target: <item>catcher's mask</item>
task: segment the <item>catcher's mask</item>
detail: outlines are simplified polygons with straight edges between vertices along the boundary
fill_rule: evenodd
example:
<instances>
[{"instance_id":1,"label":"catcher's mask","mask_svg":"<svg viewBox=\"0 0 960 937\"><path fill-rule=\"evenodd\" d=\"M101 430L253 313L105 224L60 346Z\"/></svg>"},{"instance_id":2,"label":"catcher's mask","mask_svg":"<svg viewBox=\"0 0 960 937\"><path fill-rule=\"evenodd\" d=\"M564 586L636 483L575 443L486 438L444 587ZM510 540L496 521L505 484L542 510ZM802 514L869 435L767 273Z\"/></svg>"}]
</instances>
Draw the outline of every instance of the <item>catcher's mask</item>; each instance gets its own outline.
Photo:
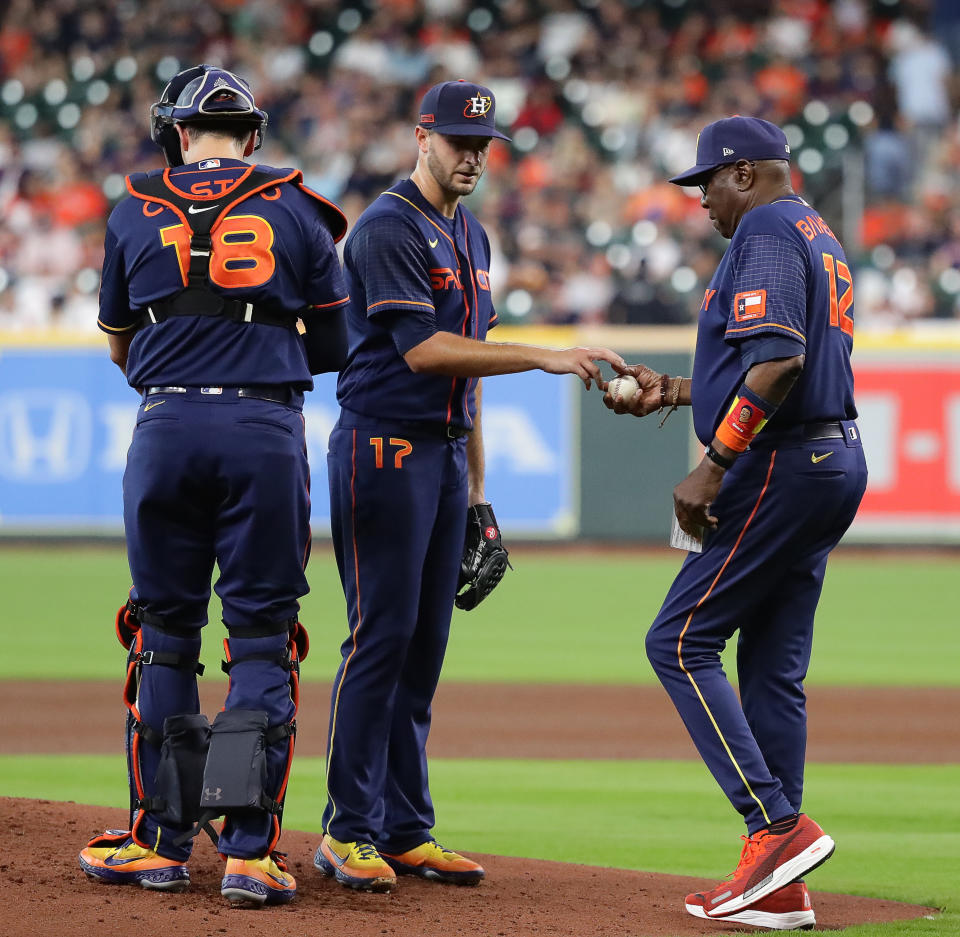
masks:
<instances>
[{"instance_id":1,"label":"catcher's mask","mask_svg":"<svg viewBox=\"0 0 960 937\"><path fill-rule=\"evenodd\" d=\"M172 167L183 164L180 142L173 125L179 123L201 123L205 125L248 126L256 131L254 149L260 149L268 120L268 113L256 107L252 93L246 81L229 71L211 65L199 65L180 72L167 84L160 98L151 108L151 138L163 151L168 165Z\"/></svg>"}]
</instances>

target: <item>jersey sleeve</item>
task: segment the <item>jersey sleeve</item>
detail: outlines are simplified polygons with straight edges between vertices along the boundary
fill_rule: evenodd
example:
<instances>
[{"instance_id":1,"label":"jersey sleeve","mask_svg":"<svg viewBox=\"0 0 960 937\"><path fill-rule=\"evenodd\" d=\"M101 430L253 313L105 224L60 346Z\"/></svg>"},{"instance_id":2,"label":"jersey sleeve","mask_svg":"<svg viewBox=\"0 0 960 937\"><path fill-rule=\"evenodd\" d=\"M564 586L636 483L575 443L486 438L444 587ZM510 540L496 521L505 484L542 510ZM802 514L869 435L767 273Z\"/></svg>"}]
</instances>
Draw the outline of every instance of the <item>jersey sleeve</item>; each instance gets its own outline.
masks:
<instances>
[{"instance_id":1,"label":"jersey sleeve","mask_svg":"<svg viewBox=\"0 0 960 937\"><path fill-rule=\"evenodd\" d=\"M139 315L130 310L129 292L124 260L117 236L108 222L104 243L104 255L99 296L99 308L98 325L100 329L108 333L122 333L135 329L139 323Z\"/></svg>"},{"instance_id":2,"label":"jersey sleeve","mask_svg":"<svg viewBox=\"0 0 960 937\"><path fill-rule=\"evenodd\" d=\"M435 312L432 287L428 271L429 265L416 230L401 218L385 215L376 218L353 233L346 260L357 280L363 283L366 291L366 315L372 316L387 312L402 314L406 312Z\"/></svg>"},{"instance_id":3,"label":"jersey sleeve","mask_svg":"<svg viewBox=\"0 0 960 937\"><path fill-rule=\"evenodd\" d=\"M795 348L790 354L803 354L806 342L807 267L805 255L800 247L788 238L774 233L748 234L732 259L731 272L733 280L731 292L733 299L729 310L725 341L737 344L749 338L754 348L758 339L777 339ZM785 357L782 353L770 357Z\"/></svg>"},{"instance_id":4,"label":"jersey sleeve","mask_svg":"<svg viewBox=\"0 0 960 937\"><path fill-rule=\"evenodd\" d=\"M311 309L310 315L322 314L330 310L344 308L349 299L333 237L326 225L318 219L313 229L312 246L312 267L307 285L307 296Z\"/></svg>"},{"instance_id":5,"label":"jersey sleeve","mask_svg":"<svg viewBox=\"0 0 960 937\"><path fill-rule=\"evenodd\" d=\"M398 354L402 357L411 349L429 338L438 331L435 314L431 310L421 309L399 311L388 311L380 316L381 324L388 330Z\"/></svg>"}]
</instances>

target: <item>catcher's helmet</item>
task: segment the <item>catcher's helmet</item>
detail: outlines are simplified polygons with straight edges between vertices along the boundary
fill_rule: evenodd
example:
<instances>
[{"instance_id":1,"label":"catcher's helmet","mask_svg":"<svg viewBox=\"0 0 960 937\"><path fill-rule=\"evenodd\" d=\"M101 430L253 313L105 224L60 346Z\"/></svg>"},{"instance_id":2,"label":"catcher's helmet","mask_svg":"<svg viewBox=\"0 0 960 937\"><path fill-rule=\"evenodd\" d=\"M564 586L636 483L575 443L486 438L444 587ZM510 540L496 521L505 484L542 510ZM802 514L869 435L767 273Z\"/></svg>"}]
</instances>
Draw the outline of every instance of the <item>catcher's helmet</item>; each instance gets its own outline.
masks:
<instances>
[{"instance_id":1,"label":"catcher's helmet","mask_svg":"<svg viewBox=\"0 0 960 937\"><path fill-rule=\"evenodd\" d=\"M246 81L229 71L211 65L199 65L180 72L167 84L159 101L151 106L151 137L163 151L170 167L183 165L179 139L174 129L175 123L196 123L213 124L219 121L236 125L248 124L256 130L255 149L261 147L268 120L268 113L256 107L252 93Z\"/></svg>"}]
</instances>

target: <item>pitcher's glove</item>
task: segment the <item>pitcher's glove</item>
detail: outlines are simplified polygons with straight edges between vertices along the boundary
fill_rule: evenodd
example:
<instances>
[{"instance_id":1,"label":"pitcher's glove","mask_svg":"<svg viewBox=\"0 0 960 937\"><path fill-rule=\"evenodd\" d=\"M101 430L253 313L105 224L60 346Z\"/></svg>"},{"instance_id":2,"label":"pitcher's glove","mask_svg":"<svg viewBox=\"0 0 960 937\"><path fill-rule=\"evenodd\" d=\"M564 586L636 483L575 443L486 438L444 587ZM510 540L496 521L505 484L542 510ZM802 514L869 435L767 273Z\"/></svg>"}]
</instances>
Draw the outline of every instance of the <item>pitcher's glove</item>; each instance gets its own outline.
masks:
<instances>
[{"instance_id":1,"label":"pitcher's glove","mask_svg":"<svg viewBox=\"0 0 960 937\"><path fill-rule=\"evenodd\" d=\"M465 542L455 603L460 610L472 610L498 585L509 565L508 552L502 545L499 528L490 503L484 502L468 508Z\"/></svg>"}]
</instances>

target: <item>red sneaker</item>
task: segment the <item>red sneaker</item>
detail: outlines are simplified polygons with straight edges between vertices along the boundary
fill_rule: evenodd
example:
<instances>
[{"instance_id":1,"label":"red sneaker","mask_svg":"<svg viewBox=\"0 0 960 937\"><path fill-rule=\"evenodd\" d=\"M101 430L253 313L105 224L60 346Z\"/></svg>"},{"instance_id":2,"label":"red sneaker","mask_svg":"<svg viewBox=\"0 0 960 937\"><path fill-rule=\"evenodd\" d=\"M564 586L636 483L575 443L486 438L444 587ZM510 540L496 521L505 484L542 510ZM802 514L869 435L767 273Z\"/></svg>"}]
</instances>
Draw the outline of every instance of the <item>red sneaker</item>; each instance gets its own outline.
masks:
<instances>
[{"instance_id":1,"label":"red sneaker","mask_svg":"<svg viewBox=\"0 0 960 937\"><path fill-rule=\"evenodd\" d=\"M808 889L803 882L794 882L776 891L743 910L723 917L722 921L740 923L776 930L809 930L815 926L816 921ZM691 894L685 898L685 907L688 913L701 918L709 919L703 904L705 898L704 894Z\"/></svg>"},{"instance_id":2,"label":"red sneaker","mask_svg":"<svg viewBox=\"0 0 960 937\"><path fill-rule=\"evenodd\" d=\"M741 837L745 842L737 868L729 878L710 891L703 894L703 908L709 918L725 918L748 908L774 892L798 879L827 860L835 849L834 841L808 815L800 814L796 825L788 832L776 834L766 828L748 837Z\"/></svg>"}]
</instances>

